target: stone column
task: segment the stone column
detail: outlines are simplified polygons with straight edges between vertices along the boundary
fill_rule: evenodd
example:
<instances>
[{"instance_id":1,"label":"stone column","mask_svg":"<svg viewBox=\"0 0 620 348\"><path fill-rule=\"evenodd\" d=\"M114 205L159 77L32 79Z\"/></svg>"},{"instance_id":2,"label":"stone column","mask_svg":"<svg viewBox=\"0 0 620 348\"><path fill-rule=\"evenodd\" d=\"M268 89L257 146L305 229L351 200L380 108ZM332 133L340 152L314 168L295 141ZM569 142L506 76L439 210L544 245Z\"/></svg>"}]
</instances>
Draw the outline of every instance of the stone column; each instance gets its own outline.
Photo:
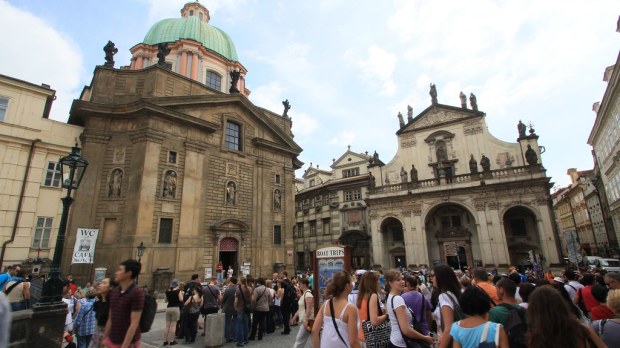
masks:
<instances>
[{"instance_id":1,"label":"stone column","mask_svg":"<svg viewBox=\"0 0 620 348\"><path fill-rule=\"evenodd\" d=\"M423 221L421 217L421 207L414 206L412 211L413 215L411 232L413 239L413 254L414 258L408 263L414 263L418 265L423 264L430 264L430 256L428 252L428 246L426 232L423 225Z\"/></svg>"},{"instance_id":2,"label":"stone column","mask_svg":"<svg viewBox=\"0 0 620 348\"><path fill-rule=\"evenodd\" d=\"M143 57L141 56L139 56L135 59L137 59L136 64L136 69L142 69L143 67Z\"/></svg>"},{"instance_id":3,"label":"stone column","mask_svg":"<svg viewBox=\"0 0 620 348\"><path fill-rule=\"evenodd\" d=\"M555 239L558 237L554 234L552 221L550 219L551 214L548 205L539 205L540 219L536 219L541 249L548 265L552 263L558 264L562 260L560 260L556 246Z\"/></svg>"},{"instance_id":4,"label":"stone column","mask_svg":"<svg viewBox=\"0 0 620 348\"><path fill-rule=\"evenodd\" d=\"M197 74L198 70L199 58L198 54L194 53L192 53L192 58L191 75L191 79L196 80L197 80Z\"/></svg>"},{"instance_id":5,"label":"stone column","mask_svg":"<svg viewBox=\"0 0 620 348\"><path fill-rule=\"evenodd\" d=\"M383 242L383 235L380 230L379 220L378 215L372 213L371 218L371 227L372 245L374 260L374 264L379 264L386 269L390 267L389 266L384 259Z\"/></svg>"},{"instance_id":6,"label":"stone column","mask_svg":"<svg viewBox=\"0 0 620 348\"><path fill-rule=\"evenodd\" d=\"M477 224L476 226L477 228L478 241L480 248L482 260L483 264L498 264L497 254L497 250L493 246L495 245L496 241L493 240L493 236L490 232L487 223L487 219L484 204L480 207L477 206L476 216Z\"/></svg>"},{"instance_id":7,"label":"stone column","mask_svg":"<svg viewBox=\"0 0 620 348\"><path fill-rule=\"evenodd\" d=\"M182 51L181 54L181 64L179 73L184 76L186 75L187 69L187 57L188 59L187 53L186 51Z\"/></svg>"}]
</instances>

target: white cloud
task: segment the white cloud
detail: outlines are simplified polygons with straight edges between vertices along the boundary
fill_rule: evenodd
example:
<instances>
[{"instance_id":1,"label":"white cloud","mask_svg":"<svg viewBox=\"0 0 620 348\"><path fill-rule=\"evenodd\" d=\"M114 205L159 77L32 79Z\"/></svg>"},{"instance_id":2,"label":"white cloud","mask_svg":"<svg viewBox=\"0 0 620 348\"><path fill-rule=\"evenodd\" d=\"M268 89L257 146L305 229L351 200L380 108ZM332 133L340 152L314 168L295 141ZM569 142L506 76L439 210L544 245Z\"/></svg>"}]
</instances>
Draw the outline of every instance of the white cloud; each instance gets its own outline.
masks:
<instances>
[{"instance_id":1,"label":"white cloud","mask_svg":"<svg viewBox=\"0 0 620 348\"><path fill-rule=\"evenodd\" d=\"M64 121L68 118L68 112L73 99L79 94L78 90L81 86L80 76L83 70L82 55L80 50L70 37L55 30L52 26L33 14L16 8L5 2L0 0L0 32L4 33L0 63L4 74L36 84L46 83L57 92L57 98L52 107L51 118Z\"/></svg>"},{"instance_id":2,"label":"white cloud","mask_svg":"<svg viewBox=\"0 0 620 348\"><path fill-rule=\"evenodd\" d=\"M293 125L292 129L294 134L306 137L310 135L318 128L319 124L318 120L308 114L304 113L291 113L291 117L293 121Z\"/></svg>"},{"instance_id":3,"label":"white cloud","mask_svg":"<svg viewBox=\"0 0 620 348\"><path fill-rule=\"evenodd\" d=\"M344 148L353 144L356 138L356 134L352 131L345 130L345 131L340 132L337 136L332 138L328 143L332 145L339 146L337 147Z\"/></svg>"},{"instance_id":4,"label":"white cloud","mask_svg":"<svg viewBox=\"0 0 620 348\"><path fill-rule=\"evenodd\" d=\"M154 23L154 22L162 19L180 16L179 12L183 5L189 2L188 0L142 0L149 5L149 22ZM232 10L237 9L251 1L252 0L210 0L207 2L204 1L200 3L208 9L211 17L220 10L228 9Z\"/></svg>"},{"instance_id":5,"label":"white cloud","mask_svg":"<svg viewBox=\"0 0 620 348\"><path fill-rule=\"evenodd\" d=\"M397 60L396 54L389 52L382 48L374 44L372 44L368 49L368 54L366 59L362 60L357 63L361 70L361 75L368 80L372 82L378 82L382 84L382 88L380 90L380 94L389 96L393 95L396 89L396 86L393 79L393 74L396 66Z\"/></svg>"}]
</instances>

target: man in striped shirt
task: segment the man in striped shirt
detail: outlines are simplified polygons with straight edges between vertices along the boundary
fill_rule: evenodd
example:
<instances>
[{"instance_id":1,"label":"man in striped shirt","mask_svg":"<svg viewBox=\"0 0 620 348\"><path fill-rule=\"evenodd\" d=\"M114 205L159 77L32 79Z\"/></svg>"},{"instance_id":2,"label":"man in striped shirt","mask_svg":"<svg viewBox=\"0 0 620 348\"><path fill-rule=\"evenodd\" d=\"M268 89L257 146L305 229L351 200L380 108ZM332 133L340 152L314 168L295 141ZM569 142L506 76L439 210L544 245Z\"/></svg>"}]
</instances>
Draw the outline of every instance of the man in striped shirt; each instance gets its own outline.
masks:
<instances>
[{"instance_id":1,"label":"man in striped shirt","mask_svg":"<svg viewBox=\"0 0 620 348\"><path fill-rule=\"evenodd\" d=\"M74 332L77 337L77 348L86 348L89 346L95 327L95 312L93 311L93 307L95 300L96 292L93 290L89 290L86 294L86 301L80 308L74 322Z\"/></svg>"}]
</instances>

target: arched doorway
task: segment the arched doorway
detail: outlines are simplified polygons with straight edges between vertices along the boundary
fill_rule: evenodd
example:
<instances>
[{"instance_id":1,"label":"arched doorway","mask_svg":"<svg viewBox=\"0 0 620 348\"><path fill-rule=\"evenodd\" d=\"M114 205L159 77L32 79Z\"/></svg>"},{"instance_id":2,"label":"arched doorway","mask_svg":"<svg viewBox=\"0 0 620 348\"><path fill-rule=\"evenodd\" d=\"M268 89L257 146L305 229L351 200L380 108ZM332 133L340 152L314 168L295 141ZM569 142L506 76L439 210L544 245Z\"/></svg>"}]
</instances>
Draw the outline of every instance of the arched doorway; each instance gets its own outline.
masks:
<instances>
[{"instance_id":1,"label":"arched doorway","mask_svg":"<svg viewBox=\"0 0 620 348\"><path fill-rule=\"evenodd\" d=\"M225 271L231 266L236 275L238 268L238 252L239 244L237 239L231 237L227 237L222 239L219 244L219 259L222 263Z\"/></svg>"},{"instance_id":2,"label":"arched doorway","mask_svg":"<svg viewBox=\"0 0 620 348\"><path fill-rule=\"evenodd\" d=\"M533 268L530 258L530 251L532 255L541 253L539 246L540 237L537 225L535 214L528 208L521 206L515 206L507 210L503 216L503 222L510 259L511 264L517 266L522 270L527 267Z\"/></svg>"},{"instance_id":3,"label":"arched doorway","mask_svg":"<svg viewBox=\"0 0 620 348\"><path fill-rule=\"evenodd\" d=\"M388 266L395 268L404 267L407 265L404 244L404 229L401 221L393 217L387 217L381 224L380 228L385 247L384 254L389 256Z\"/></svg>"},{"instance_id":4,"label":"arched doorway","mask_svg":"<svg viewBox=\"0 0 620 348\"><path fill-rule=\"evenodd\" d=\"M432 264L446 264L455 269L464 269L464 267L473 267L479 265L480 252L477 234L476 222L474 217L468 210L461 206L456 204L444 204L433 209L427 216L425 220L425 227L429 249L429 253Z\"/></svg>"},{"instance_id":5,"label":"arched doorway","mask_svg":"<svg viewBox=\"0 0 620 348\"><path fill-rule=\"evenodd\" d=\"M340 245L347 245L351 247L351 265L352 269L368 269L370 266L370 248L369 241L370 237L366 234L362 232L358 231L348 231L343 234L339 239Z\"/></svg>"}]
</instances>

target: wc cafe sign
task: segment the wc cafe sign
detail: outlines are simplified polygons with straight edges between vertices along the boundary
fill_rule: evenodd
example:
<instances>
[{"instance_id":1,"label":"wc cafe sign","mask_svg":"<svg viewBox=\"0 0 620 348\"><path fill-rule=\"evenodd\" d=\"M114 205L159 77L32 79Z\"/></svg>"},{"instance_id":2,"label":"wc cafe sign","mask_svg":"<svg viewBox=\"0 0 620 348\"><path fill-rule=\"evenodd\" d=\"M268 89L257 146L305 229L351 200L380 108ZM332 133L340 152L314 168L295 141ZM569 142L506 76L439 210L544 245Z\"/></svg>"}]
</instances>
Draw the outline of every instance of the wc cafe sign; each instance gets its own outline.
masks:
<instances>
[{"instance_id":1,"label":"wc cafe sign","mask_svg":"<svg viewBox=\"0 0 620 348\"><path fill-rule=\"evenodd\" d=\"M73 253L72 256L72 260L71 264L92 264L94 259L95 249L98 234L99 230L95 229L77 228L77 235Z\"/></svg>"}]
</instances>

